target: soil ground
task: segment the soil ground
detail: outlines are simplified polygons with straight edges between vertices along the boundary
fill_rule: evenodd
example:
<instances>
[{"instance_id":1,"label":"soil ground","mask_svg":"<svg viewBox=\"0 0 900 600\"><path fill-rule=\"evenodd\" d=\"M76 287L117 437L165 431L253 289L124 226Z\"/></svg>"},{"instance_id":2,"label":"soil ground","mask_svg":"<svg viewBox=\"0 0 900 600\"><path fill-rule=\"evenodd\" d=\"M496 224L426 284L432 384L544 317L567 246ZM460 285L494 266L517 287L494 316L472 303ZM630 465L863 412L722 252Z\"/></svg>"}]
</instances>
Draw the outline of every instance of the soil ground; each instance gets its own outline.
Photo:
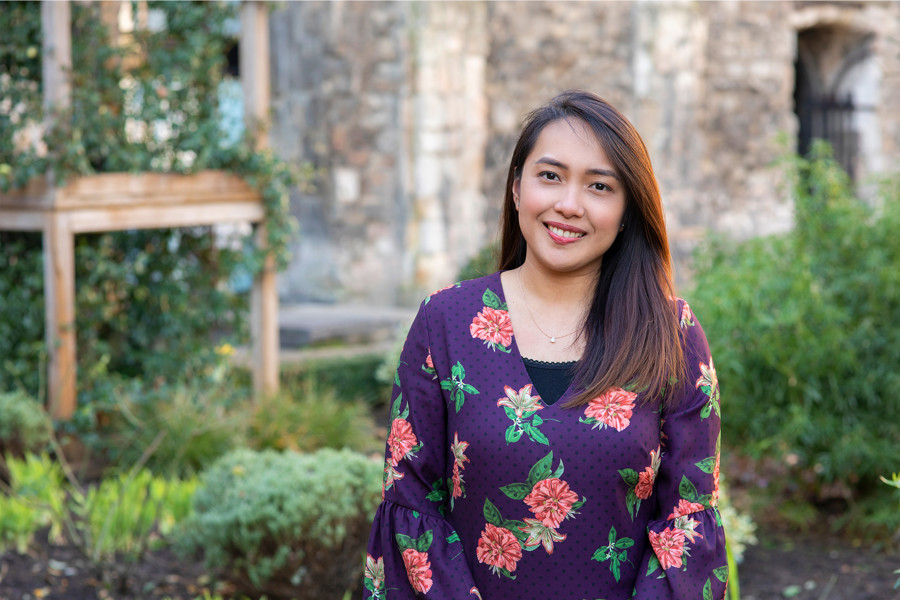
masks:
<instances>
[{"instance_id":1,"label":"soil ground","mask_svg":"<svg viewBox=\"0 0 900 600\"><path fill-rule=\"evenodd\" d=\"M168 550L158 550L148 553L145 560L129 569L125 564L103 570L95 568L74 548L39 545L27 555L9 553L0 555L0 600L123 600L127 599L156 600L190 600L208 591L217 591L227 597L233 591L226 587L216 586L199 561L183 560ZM808 534L798 538L780 534L770 538L761 538L759 544L749 547L739 568L742 600L900 600L900 590L892 589L897 578L893 571L900 568L900 555L869 551L827 536L819 537Z\"/></svg>"}]
</instances>

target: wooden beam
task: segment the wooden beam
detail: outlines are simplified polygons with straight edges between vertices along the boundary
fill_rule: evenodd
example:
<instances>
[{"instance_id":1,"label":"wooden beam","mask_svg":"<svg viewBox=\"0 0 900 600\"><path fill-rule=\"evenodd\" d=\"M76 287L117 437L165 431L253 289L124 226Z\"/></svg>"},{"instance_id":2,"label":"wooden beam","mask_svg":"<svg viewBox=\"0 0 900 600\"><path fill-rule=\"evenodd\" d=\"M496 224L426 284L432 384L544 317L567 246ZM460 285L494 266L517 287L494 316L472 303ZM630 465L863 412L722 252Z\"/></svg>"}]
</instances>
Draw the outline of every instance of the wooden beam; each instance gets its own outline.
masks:
<instances>
[{"instance_id":1,"label":"wooden beam","mask_svg":"<svg viewBox=\"0 0 900 600\"><path fill-rule=\"evenodd\" d=\"M268 12L267 3L259 1L243 0L240 13L241 27L239 46L239 66L244 102L244 119L247 130L255 139L255 148L260 149L268 145L268 135L270 100L270 73Z\"/></svg>"},{"instance_id":2,"label":"wooden beam","mask_svg":"<svg viewBox=\"0 0 900 600\"><path fill-rule=\"evenodd\" d=\"M68 419L73 415L76 405L75 282L74 236L69 227L68 216L65 212L49 213L43 235L44 263L46 337L48 356L48 410L54 418Z\"/></svg>"}]
</instances>

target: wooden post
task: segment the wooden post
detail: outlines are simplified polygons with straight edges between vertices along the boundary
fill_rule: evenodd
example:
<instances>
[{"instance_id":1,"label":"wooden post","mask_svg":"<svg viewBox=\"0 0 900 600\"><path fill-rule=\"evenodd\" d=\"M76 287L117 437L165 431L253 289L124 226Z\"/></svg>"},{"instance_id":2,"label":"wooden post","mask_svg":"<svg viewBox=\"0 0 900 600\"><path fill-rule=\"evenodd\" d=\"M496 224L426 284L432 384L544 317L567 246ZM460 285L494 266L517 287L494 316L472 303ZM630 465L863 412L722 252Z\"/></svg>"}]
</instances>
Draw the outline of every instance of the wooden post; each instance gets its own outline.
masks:
<instances>
[{"instance_id":1,"label":"wooden post","mask_svg":"<svg viewBox=\"0 0 900 600\"><path fill-rule=\"evenodd\" d=\"M76 404L75 292L74 240L67 214L53 211L45 219L43 234L46 339L49 358L47 375L48 391L47 403L51 415L58 418L69 418L74 412ZM49 127L58 112L70 105L71 37L71 12L68 0L57 2L41 2L42 35L42 66L43 100L45 112L45 127ZM52 181L53 173L48 173L48 181Z\"/></svg>"},{"instance_id":2,"label":"wooden post","mask_svg":"<svg viewBox=\"0 0 900 600\"><path fill-rule=\"evenodd\" d=\"M74 236L69 226L69 216L64 212L52 211L47 216L43 234L46 334L47 349L49 357L48 372L48 409L53 417L63 419L71 418L76 406L75 281Z\"/></svg>"},{"instance_id":3,"label":"wooden post","mask_svg":"<svg viewBox=\"0 0 900 600\"><path fill-rule=\"evenodd\" d=\"M276 272L273 257L267 256L261 272L257 274L254 280L251 298L251 332L253 343L253 375L254 395L256 399L276 393L279 387L279 347L278 302ZM256 237L257 247L266 248L266 226L263 224L256 226Z\"/></svg>"},{"instance_id":4,"label":"wooden post","mask_svg":"<svg viewBox=\"0 0 900 600\"><path fill-rule=\"evenodd\" d=\"M239 48L239 66L243 92L245 125L255 140L255 148L260 149L267 146L270 99L270 76L268 10L265 2L244 0L240 12L241 30Z\"/></svg>"},{"instance_id":5,"label":"wooden post","mask_svg":"<svg viewBox=\"0 0 900 600\"><path fill-rule=\"evenodd\" d=\"M68 0L51 2L41 2L42 36L42 53L43 102L46 116L52 114L54 110L67 107L70 103L70 83L69 74L71 70L71 12Z\"/></svg>"},{"instance_id":6,"label":"wooden post","mask_svg":"<svg viewBox=\"0 0 900 600\"><path fill-rule=\"evenodd\" d=\"M267 132L270 95L268 9L264 2L244 0L241 9L241 33L239 49L240 74L243 92L245 126L254 139L254 147L258 150L268 146L268 136ZM261 272L255 276L251 300L251 329L253 340L253 365L254 393L256 398L275 393L278 389L279 355L278 304L276 270L273 256L267 256ZM256 227L256 240L259 248L266 249L266 228L263 224Z\"/></svg>"}]
</instances>

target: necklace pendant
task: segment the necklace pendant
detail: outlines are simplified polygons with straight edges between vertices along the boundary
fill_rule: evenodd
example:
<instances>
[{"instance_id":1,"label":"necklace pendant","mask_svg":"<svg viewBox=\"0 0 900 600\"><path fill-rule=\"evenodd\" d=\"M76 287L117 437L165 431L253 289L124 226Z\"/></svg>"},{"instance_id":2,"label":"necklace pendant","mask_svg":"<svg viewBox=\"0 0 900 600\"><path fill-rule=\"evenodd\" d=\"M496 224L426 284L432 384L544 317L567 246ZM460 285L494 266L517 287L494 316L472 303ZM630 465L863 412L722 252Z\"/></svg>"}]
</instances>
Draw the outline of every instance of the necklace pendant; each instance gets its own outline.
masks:
<instances>
[{"instance_id":1,"label":"necklace pendant","mask_svg":"<svg viewBox=\"0 0 900 600\"><path fill-rule=\"evenodd\" d=\"M550 337L550 341L551 343L555 343L556 342L556 338L554 337Z\"/></svg>"}]
</instances>

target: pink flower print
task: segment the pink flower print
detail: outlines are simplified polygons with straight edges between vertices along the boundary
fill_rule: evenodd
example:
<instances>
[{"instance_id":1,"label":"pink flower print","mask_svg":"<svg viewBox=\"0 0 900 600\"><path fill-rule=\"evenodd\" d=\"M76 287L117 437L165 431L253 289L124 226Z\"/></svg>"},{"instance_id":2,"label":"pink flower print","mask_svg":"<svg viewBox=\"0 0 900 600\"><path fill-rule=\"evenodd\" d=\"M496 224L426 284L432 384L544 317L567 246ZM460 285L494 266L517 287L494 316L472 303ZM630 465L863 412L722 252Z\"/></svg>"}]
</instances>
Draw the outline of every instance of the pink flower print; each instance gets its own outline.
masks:
<instances>
[{"instance_id":1,"label":"pink flower print","mask_svg":"<svg viewBox=\"0 0 900 600\"><path fill-rule=\"evenodd\" d=\"M427 553L410 548L403 551L402 556L407 572L407 574L410 584L416 592L427 593L432 587L431 571Z\"/></svg>"},{"instance_id":2,"label":"pink flower print","mask_svg":"<svg viewBox=\"0 0 900 600\"><path fill-rule=\"evenodd\" d=\"M513 333L512 325L507 311L500 310L485 306L476 316L470 326L470 332L473 338L481 339L493 347L495 345L507 347L511 344Z\"/></svg>"},{"instance_id":3,"label":"pink flower print","mask_svg":"<svg viewBox=\"0 0 900 600\"><path fill-rule=\"evenodd\" d=\"M717 451L715 464L713 472L714 485L712 493L712 506L718 506L719 492L720 459L720 453Z\"/></svg>"},{"instance_id":4,"label":"pink flower print","mask_svg":"<svg viewBox=\"0 0 900 600\"><path fill-rule=\"evenodd\" d=\"M453 484L452 497L455 498L462 496L462 486L463 480L459 470L465 469L465 463L470 461L464 453L470 443L458 440L458 432L454 433L454 441L451 445L451 450L454 456L453 474L452 477Z\"/></svg>"},{"instance_id":5,"label":"pink flower print","mask_svg":"<svg viewBox=\"0 0 900 600\"><path fill-rule=\"evenodd\" d=\"M700 521L690 518L687 514L676 518L673 525L678 530L680 530L689 541L694 542L696 538L704 538L696 529L700 524Z\"/></svg>"},{"instance_id":6,"label":"pink flower print","mask_svg":"<svg viewBox=\"0 0 900 600\"><path fill-rule=\"evenodd\" d=\"M683 498L681 498L677 506L673 508L673 512L666 518L669 520L701 511L705 509L704 505L699 503L691 502Z\"/></svg>"},{"instance_id":7,"label":"pink flower print","mask_svg":"<svg viewBox=\"0 0 900 600\"><path fill-rule=\"evenodd\" d=\"M601 395L589 401L588 405L585 410L585 416L596 420L601 428L605 426L613 427L618 431L624 430L630 423L637 394L620 388L612 388Z\"/></svg>"},{"instance_id":8,"label":"pink flower print","mask_svg":"<svg viewBox=\"0 0 900 600\"><path fill-rule=\"evenodd\" d=\"M526 527L519 527L519 530L527 534L527 538L524 543L526 548L530 548L542 544L548 554L553 554L553 543L566 540L566 535L560 533L554 528L546 526L542 521L535 519L525 518Z\"/></svg>"},{"instance_id":9,"label":"pink flower print","mask_svg":"<svg viewBox=\"0 0 900 600\"><path fill-rule=\"evenodd\" d=\"M522 557L522 549L516 537L508 530L488 523L479 540L476 549L476 554L478 561L491 567L492 572L496 574L499 569L506 569L510 574L516 570L517 563Z\"/></svg>"},{"instance_id":10,"label":"pink flower print","mask_svg":"<svg viewBox=\"0 0 900 600\"><path fill-rule=\"evenodd\" d=\"M658 534L653 531L649 531L649 537L651 545L658 559L663 570L673 567L678 568L682 567L682 555L684 551L684 533L677 529L667 528Z\"/></svg>"},{"instance_id":11,"label":"pink flower print","mask_svg":"<svg viewBox=\"0 0 900 600\"><path fill-rule=\"evenodd\" d=\"M434 366L431 353L429 348L429 352L426 358L425 363L428 369L434 370Z\"/></svg>"},{"instance_id":12,"label":"pink flower print","mask_svg":"<svg viewBox=\"0 0 900 600\"><path fill-rule=\"evenodd\" d=\"M396 471L393 464L391 464L391 459L387 459L385 465L382 492L382 498L384 498L386 491L390 489L395 481L398 481L404 477L404 473Z\"/></svg>"},{"instance_id":13,"label":"pink flower print","mask_svg":"<svg viewBox=\"0 0 900 600\"><path fill-rule=\"evenodd\" d=\"M680 327L683 329L695 325L693 314L687 302L684 302L681 314L680 321Z\"/></svg>"},{"instance_id":14,"label":"pink flower print","mask_svg":"<svg viewBox=\"0 0 900 600\"><path fill-rule=\"evenodd\" d=\"M649 498L652 494L656 473L653 469L654 468L647 466L644 471L639 474L638 482L635 488L635 493L638 498L642 500Z\"/></svg>"},{"instance_id":15,"label":"pink flower print","mask_svg":"<svg viewBox=\"0 0 900 600\"><path fill-rule=\"evenodd\" d=\"M385 571L383 561L383 557L378 557L377 560L369 554L367 554L364 574L366 579L372 580L372 585L376 592L381 589L385 579Z\"/></svg>"},{"instance_id":16,"label":"pink flower print","mask_svg":"<svg viewBox=\"0 0 900 600\"><path fill-rule=\"evenodd\" d=\"M578 496L570 489L567 483L557 478L543 479L535 484L531 492L523 501L531 507L530 509L541 522L548 527L557 528L572 508L573 503L578 502Z\"/></svg>"},{"instance_id":17,"label":"pink flower print","mask_svg":"<svg viewBox=\"0 0 900 600\"><path fill-rule=\"evenodd\" d=\"M437 290L428 295L430 296L428 297L432 297L436 295L441 292L454 287L456 286L456 284L452 284Z\"/></svg>"},{"instance_id":18,"label":"pink flower print","mask_svg":"<svg viewBox=\"0 0 900 600\"><path fill-rule=\"evenodd\" d=\"M477 600L482 600L482 598L480 593L477 587L472 587L469 591L470 595L474 595L479 599Z\"/></svg>"},{"instance_id":19,"label":"pink flower print","mask_svg":"<svg viewBox=\"0 0 900 600\"><path fill-rule=\"evenodd\" d=\"M391 425L391 431L388 440L388 444L391 454L392 465L397 466L400 462L418 442L410 424L405 419L395 418Z\"/></svg>"},{"instance_id":20,"label":"pink flower print","mask_svg":"<svg viewBox=\"0 0 900 600\"><path fill-rule=\"evenodd\" d=\"M531 396L532 384L528 384L520 389L518 393L508 385L503 387L507 397L498 399L497 406L506 406L514 410L517 418L521 419L524 413L533 411L542 410L544 407L539 402L541 397L537 395Z\"/></svg>"}]
</instances>

